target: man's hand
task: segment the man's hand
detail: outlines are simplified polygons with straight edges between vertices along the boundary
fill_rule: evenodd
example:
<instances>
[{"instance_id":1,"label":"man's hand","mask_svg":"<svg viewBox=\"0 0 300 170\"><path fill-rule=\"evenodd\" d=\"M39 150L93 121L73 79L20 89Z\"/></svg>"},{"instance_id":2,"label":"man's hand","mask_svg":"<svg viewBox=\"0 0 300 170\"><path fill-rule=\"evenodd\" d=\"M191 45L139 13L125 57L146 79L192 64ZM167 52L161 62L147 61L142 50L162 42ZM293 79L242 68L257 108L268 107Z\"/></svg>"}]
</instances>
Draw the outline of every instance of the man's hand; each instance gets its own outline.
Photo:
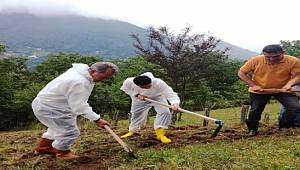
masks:
<instances>
[{"instance_id":1,"label":"man's hand","mask_svg":"<svg viewBox=\"0 0 300 170\"><path fill-rule=\"evenodd\" d=\"M263 88L257 85L255 85L250 87L253 89L251 90L259 92L263 92Z\"/></svg>"},{"instance_id":2,"label":"man's hand","mask_svg":"<svg viewBox=\"0 0 300 170\"><path fill-rule=\"evenodd\" d=\"M148 96L140 95L141 94L137 95L137 98L140 100L144 101L146 99L144 98L148 98L146 97Z\"/></svg>"},{"instance_id":3,"label":"man's hand","mask_svg":"<svg viewBox=\"0 0 300 170\"><path fill-rule=\"evenodd\" d=\"M107 121L103 119L98 119L100 120L96 121L97 126L101 128L104 128L105 125L109 125Z\"/></svg>"},{"instance_id":4,"label":"man's hand","mask_svg":"<svg viewBox=\"0 0 300 170\"><path fill-rule=\"evenodd\" d=\"M283 88L282 86L282 90L285 92L291 92L292 90L292 86L290 84L286 84Z\"/></svg>"},{"instance_id":5,"label":"man's hand","mask_svg":"<svg viewBox=\"0 0 300 170\"><path fill-rule=\"evenodd\" d=\"M178 113L179 109L181 109L179 105L177 104L172 104L172 110L177 111Z\"/></svg>"}]
</instances>

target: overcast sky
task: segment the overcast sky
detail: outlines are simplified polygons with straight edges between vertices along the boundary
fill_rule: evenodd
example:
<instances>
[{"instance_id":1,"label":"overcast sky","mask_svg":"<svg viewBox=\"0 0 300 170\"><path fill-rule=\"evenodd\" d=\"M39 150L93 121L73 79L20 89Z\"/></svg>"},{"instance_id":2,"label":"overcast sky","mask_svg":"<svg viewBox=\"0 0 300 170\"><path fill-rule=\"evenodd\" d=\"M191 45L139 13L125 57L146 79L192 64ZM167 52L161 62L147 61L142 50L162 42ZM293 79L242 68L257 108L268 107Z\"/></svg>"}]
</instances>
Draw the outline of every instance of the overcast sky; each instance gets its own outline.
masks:
<instances>
[{"instance_id":1,"label":"overcast sky","mask_svg":"<svg viewBox=\"0 0 300 170\"><path fill-rule=\"evenodd\" d=\"M191 26L194 32L210 34L235 45L258 52L266 45L277 43L281 40L300 40L300 0L0 0L0 11L28 12L33 14L44 15L50 15L77 14L90 17L97 17L109 19L116 19L132 23L141 27L145 28L149 26L166 26L176 32L187 26Z\"/></svg>"}]
</instances>

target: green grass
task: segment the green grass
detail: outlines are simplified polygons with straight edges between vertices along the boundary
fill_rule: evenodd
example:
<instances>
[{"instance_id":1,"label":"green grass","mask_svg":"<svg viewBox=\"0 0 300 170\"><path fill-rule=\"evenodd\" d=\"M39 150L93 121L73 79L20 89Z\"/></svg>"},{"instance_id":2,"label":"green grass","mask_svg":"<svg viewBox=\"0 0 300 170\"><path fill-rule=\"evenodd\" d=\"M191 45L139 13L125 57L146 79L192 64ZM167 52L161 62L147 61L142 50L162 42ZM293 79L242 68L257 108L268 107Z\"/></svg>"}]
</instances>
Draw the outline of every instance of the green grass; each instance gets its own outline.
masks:
<instances>
[{"instance_id":1,"label":"green grass","mask_svg":"<svg viewBox=\"0 0 300 170\"><path fill-rule=\"evenodd\" d=\"M229 141L187 146L182 148L173 148L161 150L151 149L145 151L139 154L139 160L129 163L124 162L124 165L119 169L136 169L134 167L156 169L300 169L300 158L299 154L300 150L300 143L299 138L290 137L286 138L287 137L274 138L270 137L268 138L264 138L257 140L253 140L245 139L233 142Z\"/></svg>"},{"instance_id":2,"label":"green grass","mask_svg":"<svg viewBox=\"0 0 300 170\"><path fill-rule=\"evenodd\" d=\"M119 144L103 129L99 129L92 123L83 119L80 119L81 135L71 149L88 160L74 161L66 161L58 160L51 156L42 156L25 158L24 154L31 152L34 148L42 132L40 125L32 126L35 129L31 130L12 132L0 132L0 169L103 169L160 169L164 170L189 169L273 169L283 170L288 169L300 169L300 129L294 129L263 136L263 135L253 138L241 137L237 139L217 138L214 140L206 140L202 138L192 138L197 129L188 129L184 131L172 131L173 129L168 130L168 134L177 134L172 139L172 143L168 145L164 145L154 140L152 127L153 123L153 117L151 117L146 129L143 129L141 134L138 138L124 140L129 146L133 148L138 158L137 160L128 160L127 154ZM222 132L236 125L240 124L240 108L231 108L227 109L212 110L211 117L223 120L225 124ZM176 123L175 127L191 125L196 125L201 126L203 121L201 118L194 117L187 114L183 114L182 121ZM272 126L276 123L279 109L279 104L273 103L267 106L263 114L270 114L270 121L268 127ZM127 131L128 121L120 121L117 127L112 127L115 132L120 135ZM144 146L140 145L147 142L150 145ZM216 126L212 123L209 123L211 127Z\"/></svg>"}]
</instances>

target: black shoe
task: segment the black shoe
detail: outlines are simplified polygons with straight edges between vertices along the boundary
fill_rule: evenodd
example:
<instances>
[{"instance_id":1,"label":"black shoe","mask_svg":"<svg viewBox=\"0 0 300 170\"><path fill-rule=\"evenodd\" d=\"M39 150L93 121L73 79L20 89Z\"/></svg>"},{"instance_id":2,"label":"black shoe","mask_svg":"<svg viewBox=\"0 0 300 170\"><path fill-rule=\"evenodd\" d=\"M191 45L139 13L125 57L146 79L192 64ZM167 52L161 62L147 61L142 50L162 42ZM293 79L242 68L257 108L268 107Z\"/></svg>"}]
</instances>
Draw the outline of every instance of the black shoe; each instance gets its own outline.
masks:
<instances>
[{"instance_id":1,"label":"black shoe","mask_svg":"<svg viewBox=\"0 0 300 170\"><path fill-rule=\"evenodd\" d=\"M258 132L257 130L250 130L248 134L248 136L253 137L253 136L257 136Z\"/></svg>"}]
</instances>

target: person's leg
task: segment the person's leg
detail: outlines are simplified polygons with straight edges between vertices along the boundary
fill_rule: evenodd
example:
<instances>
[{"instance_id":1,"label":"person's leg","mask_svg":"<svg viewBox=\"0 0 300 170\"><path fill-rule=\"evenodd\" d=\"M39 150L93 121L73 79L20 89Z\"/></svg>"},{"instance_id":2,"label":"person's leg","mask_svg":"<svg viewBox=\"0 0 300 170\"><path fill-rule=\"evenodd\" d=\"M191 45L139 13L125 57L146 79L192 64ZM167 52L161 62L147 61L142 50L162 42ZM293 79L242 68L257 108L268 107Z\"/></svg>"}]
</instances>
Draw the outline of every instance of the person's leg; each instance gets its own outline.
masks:
<instances>
[{"instance_id":1,"label":"person's leg","mask_svg":"<svg viewBox=\"0 0 300 170\"><path fill-rule=\"evenodd\" d=\"M299 102L298 97L292 94L286 93L279 93L273 96L286 108L286 112L284 116L284 127L287 128L300 125L300 106Z\"/></svg>"},{"instance_id":2,"label":"person's leg","mask_svg":"<svg viewBox=\"0 0 300 170\"><path fill-rule=\"evenodd\" d=\"M52 146L53 140L54 142L54 138L53 129L52 131L49 127L45 133L44 133L40 139L38 146L35 149L35 153L44 154L55 154L54 152L54 148Z\"/></svg>"},{"instance_id":3,"label":"person's leg","mask_svg":"<svg viewBox=\"0 0 300 170\"><path fill-rule=\"evenodd\" d=\"M170 143L171 141L170 139L165 136L166 132L165 129L167 129L171 122L171 118L172 116L170 111L169 108L154 104L154 107L157 113L154 123L154 128L158 139L162 141L160 142L166 143ZM168 104L166 99L164 98L156 98L155 100L162 103Z\"/></svg>"},{"instance_id":4,"label":"person's leg","mask_svg":"<svg viewBox=\"0 0 300 170\"><path fill-rule=\"evenodd\" d=\"M57 157L65 159L70 159L79 157L71 153L70 149L71 145L75 142L80 133L79 129L78 129L76 120L77 116L71 113L66 113L55 110L49 110L42 107L40 107L38 111L35 111L35 114L38 120L43 124L48 127L48 128L47 132L43 134L42 139L45 139L54 140L52 143L53 150L49 151L51 152L57 156Z\"/></svg>"},{"instance_id":5,"label":"person's leg","mask_svg":"<svg viewBox=\"0 0 300 170\"><path fill-rule=\"evenodd\" d=\"M121 136L121 138L126 138L132 136L136 131L140 130L140 128L142 124L145 120L148 114L149 109L152 107L152 106L148 104L144 101L136 100L132 100L131 111L131 121L129 127L129 132Z\"/></svg>"},{"instance_id":6,"label":"person's leg","mask_svg":"<svg viewBox=\"0 0 300 170\"><path fill-rule=\"evenodd\" d=\"M259 122L261 118L261 115L267 103L271 97L273 95L269 94L260 94L250 93L250 102L251 106L247 121L246 122L247 126L251 134L249 135L256 135L257 133Z\"/></svg>"},{"instance_id":7,"label":"person's leg","mask_svg":"<svg viewBox=\"0 0 300 170\"><path fill-rule=\"evenodd\" d=\"M278 118L278 127L281 128L285 127L285 118L286 110L284 106L282 104L281 106Z\"/></svg>"},{"instance_id":8,"label":"person's leg","mask_svg":"<svg viewBox=\"0 0 300 170\"><path fill-rule=\"evenodd\" d=\"M53 129L52 131L49 127L47 130L42 136L39 140L38 146L34 149L36 154L55 154L54 152L54 148L52 146L53 140L54 142L54 138ZM33 111L37 118L38 120L39 115L43 115L43 114L40 110L40 106L38 98L34 99L32 103L32 107Z\"/></svg>"}]
</instances>

